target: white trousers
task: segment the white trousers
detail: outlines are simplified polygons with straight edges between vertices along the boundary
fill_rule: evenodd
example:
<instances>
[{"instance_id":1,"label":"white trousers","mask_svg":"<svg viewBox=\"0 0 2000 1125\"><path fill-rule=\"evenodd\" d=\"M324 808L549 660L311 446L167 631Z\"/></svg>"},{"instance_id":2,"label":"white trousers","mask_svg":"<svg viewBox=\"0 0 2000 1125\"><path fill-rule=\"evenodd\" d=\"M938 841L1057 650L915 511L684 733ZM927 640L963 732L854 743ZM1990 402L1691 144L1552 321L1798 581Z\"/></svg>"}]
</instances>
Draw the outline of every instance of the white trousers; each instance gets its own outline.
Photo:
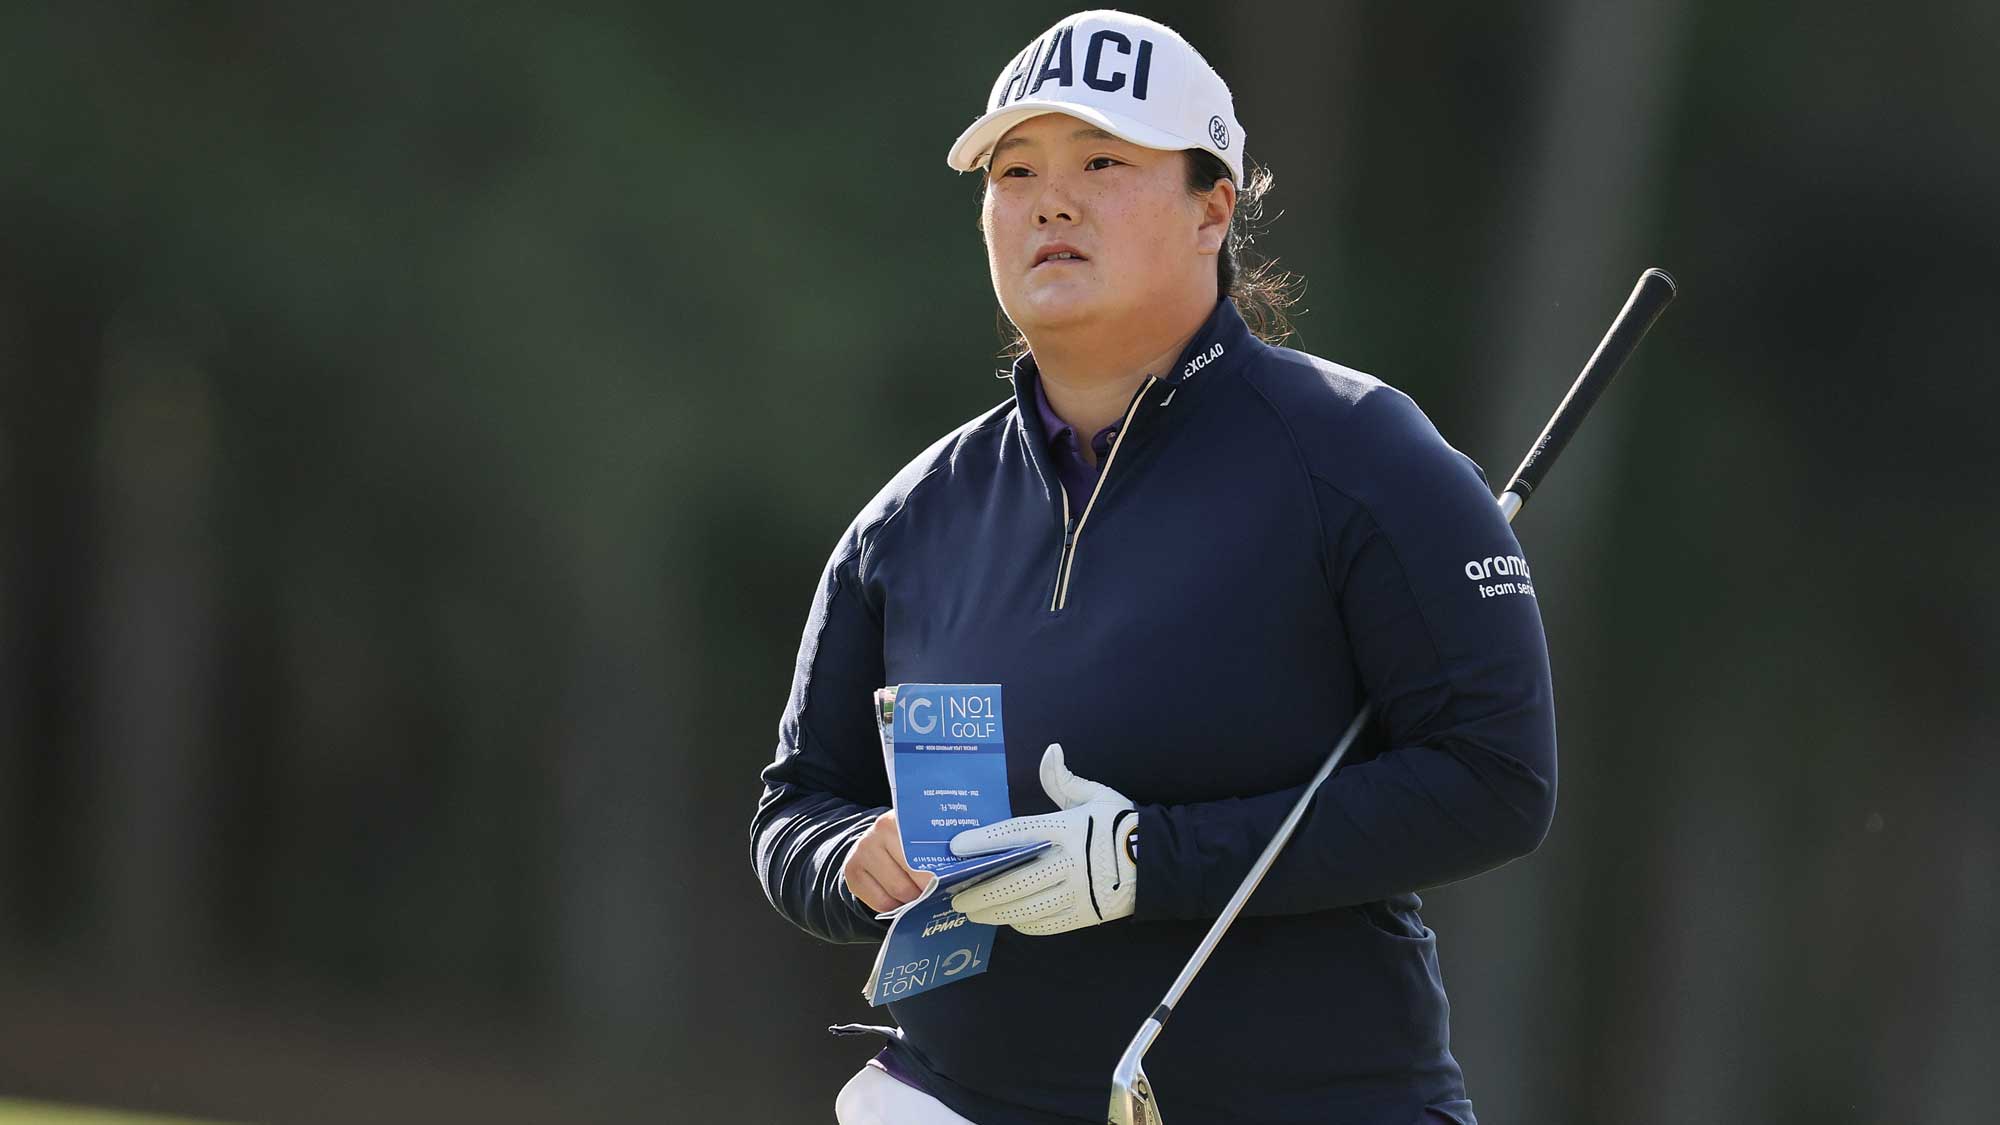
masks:
<instances>
[{"instance_id":1,"label":"white trousers","mask_svg":"<svg viewBox=\"0 0 2000 1125\"><path fill-rule=\"evenodd\" d=\"M839 1125L975 1125L931 1096L899 1081L876 1065L865 1065L843 1086L836 1099L836 1114Z\"/></svg>"}]
</instances>

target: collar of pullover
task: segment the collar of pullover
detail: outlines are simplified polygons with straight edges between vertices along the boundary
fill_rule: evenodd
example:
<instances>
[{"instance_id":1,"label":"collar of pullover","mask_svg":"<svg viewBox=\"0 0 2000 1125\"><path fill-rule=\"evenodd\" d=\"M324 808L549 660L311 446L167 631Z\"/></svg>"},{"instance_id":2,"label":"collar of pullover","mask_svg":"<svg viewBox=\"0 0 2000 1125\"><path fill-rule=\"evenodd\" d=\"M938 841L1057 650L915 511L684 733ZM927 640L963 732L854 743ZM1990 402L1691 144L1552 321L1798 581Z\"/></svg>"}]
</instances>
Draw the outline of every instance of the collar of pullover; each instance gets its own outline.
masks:
<instances>
[{"instance_id":1,"label":"collar of pullover","mask_svg":"<svg viewBox=\"0 0 2000 1125\"><path fill-rule=\"evenodd\" d=\"M1210 315L1167 372L1158 372L1150 394L1157 401L1175 399L1185 402L1195 394L1198 388L1226 374L1246 359L1257 343L1230 298L1219 298ZM1039 373L1032 352L1015 359L1012 372L1019 417L1023 425L1031 425L1030 419L1039 420L1035 401L1039 391ZM1051 436L1043 432L1039 437L1044 442Z\"/></svg>"}]
</instances>

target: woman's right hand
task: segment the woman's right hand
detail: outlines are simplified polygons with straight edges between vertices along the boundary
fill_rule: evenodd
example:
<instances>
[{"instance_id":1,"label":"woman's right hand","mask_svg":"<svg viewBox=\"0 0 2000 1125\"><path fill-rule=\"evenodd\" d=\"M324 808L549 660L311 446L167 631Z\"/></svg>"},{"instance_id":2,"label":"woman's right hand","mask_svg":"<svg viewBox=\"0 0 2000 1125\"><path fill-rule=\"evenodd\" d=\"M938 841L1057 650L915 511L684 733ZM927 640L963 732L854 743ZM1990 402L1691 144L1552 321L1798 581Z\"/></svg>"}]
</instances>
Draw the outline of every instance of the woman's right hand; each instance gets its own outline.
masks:
<instances>
[{"instance_id":1,"label":"woman's right hand","mask_svg":"<svg viewBox=\"0 0 2000 1125\"><path fill-rule=\"evenodd\" d=\"M915 899L934 877L929 872L916 872L907 866L901 842L895 811L891 809L876 820L856 843L842 867L842 878L856 898L880 914L889 912Z\"/></svg>"}]
</instances>

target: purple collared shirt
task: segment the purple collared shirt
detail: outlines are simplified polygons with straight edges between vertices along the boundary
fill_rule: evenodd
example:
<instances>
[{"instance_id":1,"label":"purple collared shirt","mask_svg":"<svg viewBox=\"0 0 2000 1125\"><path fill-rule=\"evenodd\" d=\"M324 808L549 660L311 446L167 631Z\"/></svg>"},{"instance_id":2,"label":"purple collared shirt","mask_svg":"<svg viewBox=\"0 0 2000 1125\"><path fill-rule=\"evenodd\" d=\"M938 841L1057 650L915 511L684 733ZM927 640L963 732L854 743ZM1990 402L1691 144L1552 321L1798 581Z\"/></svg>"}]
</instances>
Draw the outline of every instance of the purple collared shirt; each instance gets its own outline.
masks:
<instances>
[{"instance_id":1,"label":"purple collared shirt","mask_svg":"<svg viewBox=\"0 0 2000 1125\"><path fill-rule=\"evenodd\" d=\"M1117 434L1116 424L1100 429L1090 440L1097 464L1088 463L1082 455L1075 429L1052 410L1038 382L1034 394L1037 411L1049 436L1049 451L1069 503L1071 518L1079 518L1087 503Z\"/></svg>"}]
</instances>

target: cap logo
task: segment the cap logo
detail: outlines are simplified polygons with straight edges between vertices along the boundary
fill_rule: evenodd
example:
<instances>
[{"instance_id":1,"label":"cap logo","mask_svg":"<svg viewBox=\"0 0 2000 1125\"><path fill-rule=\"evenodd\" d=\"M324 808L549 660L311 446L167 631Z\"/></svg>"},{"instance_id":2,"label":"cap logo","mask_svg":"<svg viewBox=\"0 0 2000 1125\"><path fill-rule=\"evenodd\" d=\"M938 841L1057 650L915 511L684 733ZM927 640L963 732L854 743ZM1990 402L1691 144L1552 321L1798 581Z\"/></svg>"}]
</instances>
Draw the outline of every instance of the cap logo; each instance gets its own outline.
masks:
<instances>
[{"instance_id":1,"label":"cap logo","mask_svg":"<svg viewBox=\"0 0 2000 1125\"><path fill-rule=\"evenodd\" d=\"M1211 140L1218 149L1226 150L1229 145L1229 134L1226 124L1218 114L1210 118L1208 125L1208 132Z\"/></svg>"},{"instance_id":2,"label":"cap logo","mask_svg":"<svg viewBox=\"0 0 2000 1125\"><path fill-rule=\"evenodd\" d=\"M1055 31L1051 47L1028 92L1031 97L1050 79L1055 78L1061 86L1071 86L1072 58L1071 45L1073 36L1071 27L1062 27Z\"/></svg>"},{"instance_id":3,"label":"cap logo","mask_svg":"<svg viewBox=\"0 0 2000 1125\"><path fill-rule=\"evenodd\" d=\"M1047 82L1063 88L1074 88L1073 27L1062 25L1018 55L1006 82L1002 85L990 109L997 110L1012 102L1035 96ZM1136 58L1129 75L1113 61L1111 71L1106 73L1105 47L1107 43L1117 55L1133 56L1134 42L1121 32L1105 29L1092 33L1085 50L1081 81L1093 90L1111 94L1127 88L1129 77L1131 98L1142 101L1147 99L1153 43L1145 38L1138 39Z\"/></svg>"}]
</instances>

